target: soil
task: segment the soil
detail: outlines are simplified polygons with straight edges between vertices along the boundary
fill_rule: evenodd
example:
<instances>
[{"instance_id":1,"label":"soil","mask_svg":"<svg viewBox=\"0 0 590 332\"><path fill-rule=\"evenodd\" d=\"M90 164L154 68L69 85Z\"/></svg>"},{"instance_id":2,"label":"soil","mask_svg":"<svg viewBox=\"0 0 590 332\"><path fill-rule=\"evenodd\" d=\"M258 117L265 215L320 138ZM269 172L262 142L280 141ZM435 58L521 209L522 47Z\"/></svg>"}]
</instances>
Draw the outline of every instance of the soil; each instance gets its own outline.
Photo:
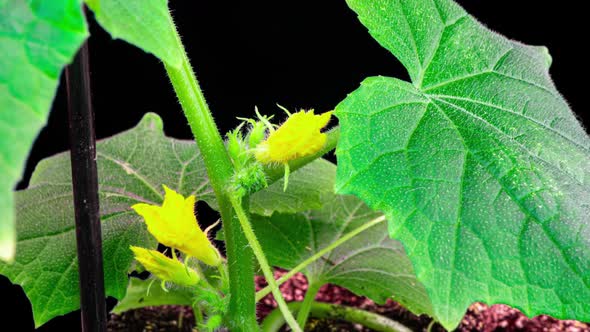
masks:
<instances>
[{"instance_id":1,"label":"soil","mask_svg":"<svg viewBox=\"0 0 590 332\"><path fill-rule=\"evenodd\" d=\"M473 332L477 331L486 332L556 332L560 331L573 332L590 332L590 325L572 320L559 320L543 315L529 319L517 310L505 305L497 305L489 306L479 303L475 303L469 309L456 332ZM181 306L164 306L162 307L150 307L126 312L121 315L111 315L107 331L114 332L191 332L194 325L194 317L190 308ZM343 288L332 285L326 285L320 289L316 299L318 301L357 307L384 315L405 325L414 331L425 331L432 320L425 316L415 316L393 301L389 301L384 305L377 305L373 302L363 297L357 296ZM331 321L310 319L305 331L318 332L343 332L347 331L370 332L371 330L342 321ZM298 274L285 283L280 288L287 301L302 301L307 287L307 283L304 275ZM260 301L258 307L259 318L263 318L276 307L276 303L270 294ZM267 285L263 278L257 277L257 290ZM441 326L435 324L431 331L441 332L445 331ZM277 271L275 275L277 278L284 274L284 271Z\"/></svg>"},{"instance_id":2,"label":"soil","mask_svg":"<svg viewBox=\"0 0 590 332\"><path fill-rule=\"evenodd\" d=\"M157 307L147 307L140 309L127 311L119 315L111 314L107 327L107 331L111 332L191 332L195 324L194 316L192 310L189 306L161 306Z\"/></svg>"}]
</instances>

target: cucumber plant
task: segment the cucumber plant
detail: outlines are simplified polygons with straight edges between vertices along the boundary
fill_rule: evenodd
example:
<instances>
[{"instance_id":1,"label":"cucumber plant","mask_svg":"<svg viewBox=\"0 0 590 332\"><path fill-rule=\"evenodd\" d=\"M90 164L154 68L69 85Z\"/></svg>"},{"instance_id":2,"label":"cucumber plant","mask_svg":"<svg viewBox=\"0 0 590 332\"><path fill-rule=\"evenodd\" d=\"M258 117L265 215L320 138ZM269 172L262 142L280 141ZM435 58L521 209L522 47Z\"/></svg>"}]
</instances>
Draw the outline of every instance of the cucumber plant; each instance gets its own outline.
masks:
<instances>
[{"instance_id":1,"label":"cucumber plant","mask_svg":"<svg viewBox=\"0 0 590 332\"><path fill-rule=\"evenodd\" d=\"M449 330L457 326L471 302L511 304L530 316L544 314L563 319L590 320L590 139L547 73L552 61L547 48L520 44L487 29L452 0L346 0L373 37L406 67L411 81L388 77L368 77L332 110L286 111L284 124L258 112L224 137L219 133L164 0L54 0L4 0L0 2L0 45L7 55L0 62L0 140L0 167L0 273L23 288L31 302L36 326L80 308L69 153L62 153L39 162L26 190L14 191L33 141L46 120L62 70L89 34L83 7L88 6L103 29L159 58L163 63L195 138L190 142L164 136L162 119L148 112L136 127L97 143L106 294L120 300L114 312L155 305L174 304L192 305L199 329L214 330L224 325L233 331L275 330L284 320L294 332L303 330L309 315L340 315L381 331L404 330L398 324L355 309L324 306L313 301L318 289L326 283L336 284L381 303L392 297L415 314L427 314ZM310 285L302 303L286 304L277 287L287 278L273 279L272 266L306 274ZM212 244L209 229L201 229L193 212L196 199L220 212L223 231L214 236L226 242L224 255ZM272 292L281 310L259 325L256 319L256 301ZM255 258L270 285L257 293L254 288ZM130 271L145 270L152 272L147 281L128 276ZM321 157L335 149L337 165ZM157 251L158 242L171 248L166 255Z\"/></svg>"}]
</instances>

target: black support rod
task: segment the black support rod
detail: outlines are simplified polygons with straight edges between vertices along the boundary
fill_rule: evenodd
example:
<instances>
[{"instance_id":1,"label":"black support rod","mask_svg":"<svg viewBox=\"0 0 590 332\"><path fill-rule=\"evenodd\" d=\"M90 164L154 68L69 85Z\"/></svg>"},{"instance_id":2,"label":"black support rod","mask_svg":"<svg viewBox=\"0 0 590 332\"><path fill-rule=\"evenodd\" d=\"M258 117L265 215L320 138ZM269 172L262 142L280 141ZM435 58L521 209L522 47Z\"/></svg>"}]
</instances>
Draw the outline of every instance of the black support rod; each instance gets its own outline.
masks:
<instances>
[{"instance_id":1,"label":"black support rod","mask_svg":"<svg viewBox=\"0 0 590 332\"><path fill-rule=\"evenodd\" d=\"M66 75L68 102L72 176L76 225L76 232L78 256L82 327L82 332L106 332L106 309L104 287L101 230L99 214L99 203L95 143L94 118L91 103L88 45L86 41L78 52L72 64L66 68Z\"/></svg>"}]
</instances>

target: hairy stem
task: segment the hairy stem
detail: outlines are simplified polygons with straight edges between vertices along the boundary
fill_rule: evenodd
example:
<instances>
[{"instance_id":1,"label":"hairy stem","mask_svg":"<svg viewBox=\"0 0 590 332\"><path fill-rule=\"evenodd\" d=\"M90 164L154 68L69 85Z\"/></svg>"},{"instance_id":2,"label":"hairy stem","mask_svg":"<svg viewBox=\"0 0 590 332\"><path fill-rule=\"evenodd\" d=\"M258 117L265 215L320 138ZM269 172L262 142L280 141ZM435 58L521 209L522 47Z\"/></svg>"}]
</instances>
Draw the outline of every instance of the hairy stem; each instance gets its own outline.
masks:
<instances>
[{"instance_id":1,"label":"hairy stem","mask_svg":"<svg viewBox=\"0 0 590 332\"><path fill-rule=\"evenodd\" d=\"M204 322L204 318L199 304L198 303L194 303L192 307L195 319L195 323L198 327L202 326Z\"/></svg>"},{"instance_id":2,"label":"hairy stem","mask_svg":"<svg viewBox=\"0 0 590 332\"><path fill-rule=\"evenodd\" d=\"M304 299L299 309L297 316L297 321L301 328L305 330L305 325L311 309L312 303L313 303L318 292L323 283L308 279L308 288L305 295Z\"/></svg>"},{"instance_id":3,"label":"hairy stem","mask_svg":"<svg viewBox=\"0 0 590 332\"><path fill-rule=\"evenodd\" d=\"M224 145L223 140L216 126L185 51L179 36L176 31L177 47L182 50L183 60L180 67L175 67L165 64L165 67L204 160L208 175L219 205L224 229L228 265L230 300L228 314L225 320L231 331L254 331L258 329L256 319L254 295L254 263L252 253L247 247L248 242L241 231L239 223L235 218L228 195L225 189L233 173L233 167Z\"/></svg>"},{"instance_id":4,"label":"hairy stem","mask_svg":"<svg viewBox=\"0 0 590 332\"><path fill-rule=\"evenodd\" d=\"M242 201L248 201L246 196L243 200L233 196L232 196L231 201L242 228L243 232L247 239L257 259L265 277L270 287L274 297L278 304L280 310L290 328L296 332L302 332L289 309L275 281L273 273L260 244L257 239L245 210L242 205Z\"/></svg>"},{"instance_id":5,"label":"hairy stem","mask_svg":"<svg viewBox=\"0 0 590 332\"><path fill-rule=\"evenodd\" d=\"M350 322L359 324L378 332L412 332L409 328L400 323L378 314L355 308L339 305L323 303L313 302L310 309L310 313L312 317L334 319L342 319ZM284 324L284 320L281 314L278 310L273 310L265 319L262 324L262 332L277 332ZM296 311L302 307L302 302L292 302L288 305L290 309Z\"/></svg>"},{"instance_id":6,"label":"hairy stem","mask_svg":"<svg viewBox=\"0 0 590 332\"><path fill-rule=\"evenodd\" d=\"M319 259L323 256L327 254L334 249L357 235L365 230L370 228L386 220L384 216L381 216L366 223L344 235L332 243L308 258L291 270L286 274L276 281L278 285L283 283L312 263ZM256 300L257 302L267 295L271 292L270 285L261 290L256 293Z\"/></svg>"}]
</instances>

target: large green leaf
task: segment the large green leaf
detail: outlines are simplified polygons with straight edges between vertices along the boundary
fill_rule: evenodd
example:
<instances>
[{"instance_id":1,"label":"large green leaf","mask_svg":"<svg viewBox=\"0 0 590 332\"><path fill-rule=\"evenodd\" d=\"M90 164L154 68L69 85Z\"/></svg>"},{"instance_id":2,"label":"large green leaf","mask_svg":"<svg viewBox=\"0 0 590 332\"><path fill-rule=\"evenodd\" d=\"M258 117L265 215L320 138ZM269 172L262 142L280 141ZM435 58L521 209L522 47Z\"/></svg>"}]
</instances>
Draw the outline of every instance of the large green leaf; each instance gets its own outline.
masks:
<instances>
[{"instance_id":1,"label":"large green leaf","mask_svg":"<svg viewBox=\"0 0 590 332\"><path fill-rule=\"evenodd\" d=\"M418 278L425 286L432 301L436 316L447 329L456 326L468 305L475 301L511 304L529 315L546 314L558 317L590 321L590 140L549 77L548 68L551 61L546 48L527 46L507 39L487 29L450 0L348 0L349 4L376 40L395 55L408 69L413 84L391 78L379 77L369 78L335 109L341 124L341 137L337 150L338 162L337 191L357 195L375 209L384 211L390 221L390 235L402 241L414 265Z\"/></svg>"},{"instance_id":2,"label":"large green leaf","mask_svg":"<svg viewBox=\"0 0 590 332\"><path fill-rule=\"evenodd\" d=\"M74 54L87 36L87 29L81 6L81 0L55 0L51 1L35 0L0 0L0 48L2 52L0 59L0 143L0 200L0 260L10 261L14 258L15 242L13 189L22 176L27 156L33 142L40 130L46 123L51 104L55 94L62 68L72 60Z\"/></svg>"},{"instance_id":3,"label":"large green leaf","mask_svg":"<svg viewBox=\"0 0 590 332\"><path fill-rule=\"evenodd\" d=\"M175 27L169 12L167 0L86 0L87 5L92 9L99 24L110 33L112 37L124 40L154 55L173 67L181 66L183 52L176 37Z\"/></svg>"},{"instance_id":4,"label":"large green leaf","mask_svg":"<svg viewBox=\"0 0 590 332\"><path fill-rule=\"evenodd\" d=\"M97 146L97 156L103 239L103 249L106 293L118 299L124 297L128 282L127 273L133 260L129 245L155 247L155 241L147 232L141 219L129 207L137 202L162 203L163 183L186 195L193 193L212 205L214 199L199 152L194 142L177 140L165 137L160 118L154 114L147 114L138 126L133 129L99 142ZM72 196L69 154L63 153L40 162L31 179L29 188L16 193L17 215L17 254L14 264L0 264L0 273L8 277L13 283L21 285L31 302L36 326L41 325L54 317L75 310L79 307L78 281L73 202Z\"/></svg>"},{"instance_id":5,"label":"large green leaf","mask_svg":"<svg viewBox=\"0 0 590 332\"><path fill-rule=\"evenodd\" d=\"M433 316L431 304L424 288L416 279L410 262L401 244L389 238L386 223L380 223L368 229L341 245L325 256L310 265L303 271L309 279L317 283L332 283L345 287L358 294L366 296L381 303L392 297L417 314L425 313ZM375 212L354 196L333 195L323 195L321 208L297 214L275 213L269 217L253 215L252 222L256 233L271 264L288 269L292 268L332 243L345 234L376 218L381 217L380 213ZM291 176L290 183L305 175L306 181L329 182L328 188L333 188L336 170L336 166L325 160L318 160L306 166L308 173L295 172Z\"/></svg>"},{"instance_id":6,"label":"large green leaf","mask_svg":"<svg viewBox=\"0 0 590 332\"><path fill-rule=\"evenodd\" d=\"M182 288L170 284L165 292L159 282L152 279L144 280L136 278L130 278L125 297L113 308L112 313L119 314L129 310L141 308L148 306L177 305L192 305L194 294L187 288Z\"/></svg>"}]
</instances>

